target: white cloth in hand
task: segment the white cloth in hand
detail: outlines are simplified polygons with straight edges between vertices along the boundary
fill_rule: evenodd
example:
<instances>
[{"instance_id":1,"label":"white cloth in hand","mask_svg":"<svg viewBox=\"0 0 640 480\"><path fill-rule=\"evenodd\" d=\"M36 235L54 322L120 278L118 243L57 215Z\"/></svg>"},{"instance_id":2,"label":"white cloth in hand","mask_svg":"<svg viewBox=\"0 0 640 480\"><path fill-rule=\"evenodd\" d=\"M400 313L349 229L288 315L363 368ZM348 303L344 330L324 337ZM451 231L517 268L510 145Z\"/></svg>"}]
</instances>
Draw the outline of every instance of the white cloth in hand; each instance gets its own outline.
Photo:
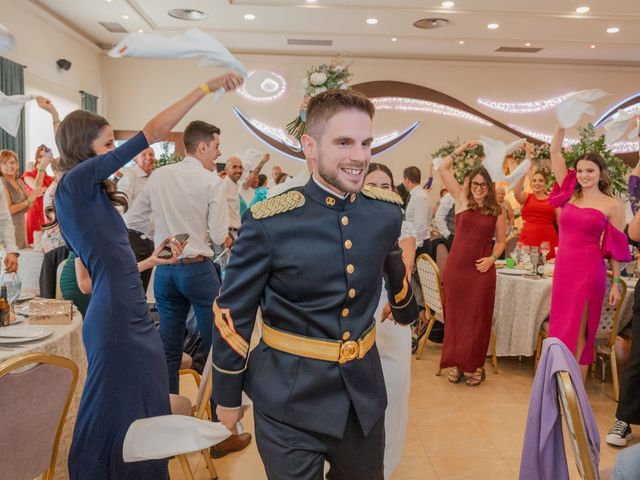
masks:
<instances>
[{"instance_id":1,"label":"white cloth in hand","mask_svg":"<svg viewBox=\"0 0 640 480\"><path fill-rule=\"evenodd\" d=\"M4 25L0 24L0 51L14 51L16 47L15 37L9 31Z\"/></svg>"},{"instance_id":2,"label":"white cloth in hand","mask_svg":"<svg viewBox=\"0 0 640 480\"><path fill-rule=\"evenodd\" d=\"M635 139L638 135L639 129L638 122L634 121L636 113L628 111L625 111L621 109L616 112L608 122L604 125L605 135L605 144L611 144L617 141L628 130L631 125L635 125L635 127L628 136L629 139Z\"/></svg>"},{"instance_id":3,"label":"white cloth in hand","mask_svg":"<svg viewBox=\"0 0 640 480\"><path fill-rule=\"evenodd\" d=\"M25 103L36 98L34 95L16 95L8 96L1 92L0 93L0 128L4 129L8 134L14 137L16 136L20 125L20 115Z\"/></svg>"},{"instance_id":4,"label":"white cloth in hand","mask_svg":"<svg viewBox=\"0 0 640 480\"><path fill-rule=\"evenodd\" d=\"M577 92L572 94L557 106L555 111L559 123L562 128L570 128L576 125L582 116L582 115L587 114L591 116L595 116L595 108L589 103L609 95L608 92L598 89L591 89Z\"/></svg>"},{"instance_id":5,"label":"white cloth in hand","mask_svg":"<svg viewBox=\"0 0 640 480\"><path fill-rule=\"evenodd\" d=\"M504 181L508 178L505 176L503 168L505 157L514 151L524 143L526 139L519 139L508 144L498 140L493 139L487 136L481 135L479 141L484 147L485 158L483 161L483 165L486 169L494 182Z\"/></svg>"}]
</instances>

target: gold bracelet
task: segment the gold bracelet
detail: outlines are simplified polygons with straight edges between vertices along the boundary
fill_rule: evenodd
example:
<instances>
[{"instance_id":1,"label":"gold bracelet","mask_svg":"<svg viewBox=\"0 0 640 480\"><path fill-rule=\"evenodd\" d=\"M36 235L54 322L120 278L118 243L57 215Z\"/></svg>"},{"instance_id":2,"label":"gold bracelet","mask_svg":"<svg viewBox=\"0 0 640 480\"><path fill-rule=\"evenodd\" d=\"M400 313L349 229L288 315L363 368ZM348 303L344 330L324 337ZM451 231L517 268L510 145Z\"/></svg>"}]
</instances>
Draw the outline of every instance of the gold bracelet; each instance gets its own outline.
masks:
<instances>
[{"instance_id":1,"label":"gold bracelet","mask_svg":"<svg viewBox=\"0 0 640 480\"><path fill-rule=\"evenodd\" d=\"M209 87L206 82L203 82L200 86L205 95L205 96L211 93L211 91Z\"/></svg>"}]
</instances>

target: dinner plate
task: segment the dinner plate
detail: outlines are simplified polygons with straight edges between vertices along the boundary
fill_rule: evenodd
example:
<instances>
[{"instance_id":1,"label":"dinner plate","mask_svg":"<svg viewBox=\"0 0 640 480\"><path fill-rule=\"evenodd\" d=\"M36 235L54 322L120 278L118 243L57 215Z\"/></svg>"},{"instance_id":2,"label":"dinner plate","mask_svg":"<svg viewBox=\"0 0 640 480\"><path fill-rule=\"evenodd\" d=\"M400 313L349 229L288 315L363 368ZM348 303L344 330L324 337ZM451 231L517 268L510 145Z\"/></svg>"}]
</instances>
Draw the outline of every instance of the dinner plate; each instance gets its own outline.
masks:
<instances>
[{"instance_id":1,"label":"dinner plate","mask_svg":"<svg viewBox=\"0 0 640 480\"><path fill-rule=\"evenodd\" d=\"M36 325L12 325L0 328L0 344L10 344L30 342L45 338L53 334L53 330L49 327Z\"/></svg>"},{"instance_id":2,"label":"dinner plate","mask_svg":"<svg viewBox=\"0 0 640 480\"><path fill-rule=\"evenodd\" d=\"M510 269L506 268L501 269L497 270L498 273L506 275L516 275L520 276L529 274L531 272L528 270L526 270L514 268Z\"/></svg>"},{"instance_id":3,"label":"dinner plate","mask_svg":"<svg viewBox=\"0 0 640 480\"><path fill-rule=\"evenodd\" d=\"M34 294L21 294L16 300L17 303L23 302L34 299L37 296Z\"/></svg>"}]
</instances>

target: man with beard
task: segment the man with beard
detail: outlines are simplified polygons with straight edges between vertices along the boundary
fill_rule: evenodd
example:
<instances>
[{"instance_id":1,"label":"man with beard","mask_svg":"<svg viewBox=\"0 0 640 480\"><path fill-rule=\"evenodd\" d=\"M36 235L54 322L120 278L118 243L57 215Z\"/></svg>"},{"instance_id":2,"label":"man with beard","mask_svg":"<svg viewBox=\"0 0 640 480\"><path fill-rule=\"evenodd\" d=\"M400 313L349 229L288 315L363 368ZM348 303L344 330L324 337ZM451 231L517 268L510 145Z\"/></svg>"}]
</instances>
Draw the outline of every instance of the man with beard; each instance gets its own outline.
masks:
<instances>
[{"instance_id":1,"label":"man with beard","mask_svg":"<svg viewBox=\"0 0 640 480\"><path fill-rule=\"evenodd\" d=\"M229 232L230 236L225 243L224 247L229 247L233 241L237 236L241 221L241 200L238 182L242 176L244 171L241 159L237 157L231 157L227 160L225 168L226 176L223 181L226 192L226 196L229 213Z\"/></svg>"},{"instance_id":2,"label":"man with beard","mask_svg":"<svg viewBox=\"0 0 640 480\"><path fill-rule=\"evenodd\" d=\"M417 311L397 241L402 223L402 214L396 194L362 184L371 158L373 105L364 95L348 90L331 90L312 98L308 106L306 132L302 139L305 156L312 167L312 177L305 185L254 205L244 219L219 297L214 304L213 395L220 421L232 431L242 415L240 394L244 388L254 402L256 441L269 479L321 479L325 459L330 464L329 479L382 479L386 393L375 338L375 312L384 275L394 320L405 325L417 319ZM249 358L249 344L258 306L263 318L262 339Z\"/></svg>"}]
</instances>

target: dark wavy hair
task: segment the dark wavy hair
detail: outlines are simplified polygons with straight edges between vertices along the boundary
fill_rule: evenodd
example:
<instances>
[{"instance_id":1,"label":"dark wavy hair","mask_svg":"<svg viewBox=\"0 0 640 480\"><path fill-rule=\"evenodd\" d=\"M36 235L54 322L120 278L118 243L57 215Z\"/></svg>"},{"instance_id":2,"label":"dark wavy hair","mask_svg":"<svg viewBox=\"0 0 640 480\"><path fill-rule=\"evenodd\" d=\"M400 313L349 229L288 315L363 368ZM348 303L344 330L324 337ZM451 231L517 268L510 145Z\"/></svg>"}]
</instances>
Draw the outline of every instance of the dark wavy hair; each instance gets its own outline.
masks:
<instances>
[{"instance_id":1,"label":"dark wavy hair","mask_svg":"<svg viewBox=\"0 0 640 480\"><path fill-rule=\"evenodd\" d=\"M385 165L380 163L371 162L368 169L367 173L365 177L371 173L377 171L381 171L389 176L391 185L392 191L396 191L395 190L393 175L389 168Z\"/></svg>"},{"instance_id":2,"label":"dark wavy hair","mask_svg":"<svg viewBox=\"0 0 640 480\"><path fill-rule=\"evenodd\" d=\"M501 215L502 208L497 202L495 186L487 170L484 167L480 166L470 170L465 176L465 179L468 179L469 183L468 187L467 202L469 209L476 210L480 210L482 214L496 216ZM488 185L488 191L481 207L474 199L471 186L471 180L479 174Z\"/></svg>"},{"instance_id":3,"label":"dark wavy hair","mask_svg":"<svg viewBox=\"0 0 640 480\"><path fill-rule=\"evenodd\" d=\"M61 172L66 173L85 160L97 156L92 148L92 144L109 124L105 118L96 114L82 110L75 110L64 118L56 133L56 143L61 156L58 165ZM128 210L128 200L126 194L118 191L114 182L110 180L103 180L102 185L103 189L113 204L120 207L124 213Z\"/></svg>"},{"instance_id":4,"label":"dark wavy hair","mask_svg":"<svg viewBox=\"0 0 640 480\"><path fill-rule=\"evenodd\" d=\"M600 178L598 185L599 190L604 194L611 197L613 196L611 192L612 186L612 182L605 159L599 153L591 152L593 153L588 153L576 160L575 165L576 171L579 162L585 160L595 163L599 169L600 173ZM575 198L582 198L582 186L576 181L575 194Z\"/></svg>"}]
</instances>

